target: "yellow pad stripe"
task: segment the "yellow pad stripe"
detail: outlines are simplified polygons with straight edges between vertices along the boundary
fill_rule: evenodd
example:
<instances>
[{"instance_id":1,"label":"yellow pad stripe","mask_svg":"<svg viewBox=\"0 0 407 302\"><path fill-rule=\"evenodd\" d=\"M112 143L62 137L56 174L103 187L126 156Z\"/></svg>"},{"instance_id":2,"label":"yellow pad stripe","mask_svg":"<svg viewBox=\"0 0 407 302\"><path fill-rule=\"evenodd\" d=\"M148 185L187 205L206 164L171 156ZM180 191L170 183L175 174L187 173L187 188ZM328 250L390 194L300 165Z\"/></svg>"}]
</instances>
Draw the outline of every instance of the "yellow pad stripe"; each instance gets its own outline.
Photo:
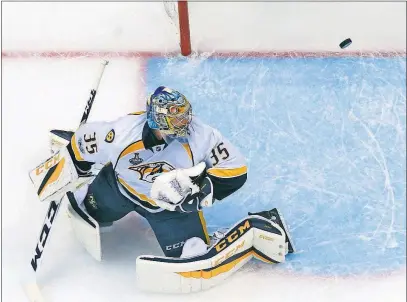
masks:
<instances>
[{"instance_id":1,"label":"yellow pad stripe","mask_svg":"<svg viewBox=\"0 0 407 302\"><path fill-rule=\"evenodd\" d=\"M214 176L222 178L228 178L235 177L243 175L247 173L247 166L242 166L244 167L228 169L226 168L211 168L207 170L207 173Z\"/></svg>"},{"instance_id":2,"label":"yellow pad stripe","mask_svg":"<svg viewBox=\"0 0 407 302\"><path fill-rule=\"evenodd\" d=\"M217 276L223 273L227 272L231 270L238 264L243 260L250 256L253 256L260 260L261 260L267 263L273 264L274 262L271 261L266 259L255 252L256 251L249 250L247 253L236 259L228 263L227 263L209 271L203 271L203 270L187 272L180 272L176 273L186 278L205 279L209 279Z\"/></svg>"},{"instance_id":3,"label":"yellow pad stripe","mask_svg":"<svg viewBox=\"0 0 407 302\"><path fill-rule=\"evenodd\" d=\"M80 152L76 143L76 135L73 135L73 136L71 140L71 144L76 160L83 161L84 161L83 157L82 157Z\"/></svg>"},{"instance_id":4,"label":"yellow pad stripe","mask_svg":"<svg viewBox=\"0 0 407 302\"><path fill-rule=\"evenodd\" d=\"M210 242L210 240L209 235L207 230L206 221L205 219L202 211L199 211L198 213L202 226L205 236L206 242L208 245Z\"/></svg>"},{"instance_id":5,"label":"yellow pad stripe","mask_svg":"<svg viewBox=\"0 0 407 302\"><path fill-rule=\"evenodd\" d=\"M144 145L142 141L140 140L130 145L122 151L122 152L119 157L119 159L131 153L144 149Z\"/></svg>"},{"instance_id":6,"label":"yellow pad stripe","mask_svg":"<svg viewBox=\"0 0 407 302\"><path fill-rule=\"evenodd\" d=\"M267 259L263 257L254 251L252 251L253 256L259 260L260 260L266 263L273 264L274 264L274 262Z\"/></svg>"},{"instance_id":7,"label":"yellow pad stripe","mask_svg":"<svg viewBox=\"0 0 407 302\"><path fill-rule=\"evenodd\" d=\"M50 184L56 181L59 177L63 169L65 162L65 158L62 158L60 162L58 163L56 168L55 170L42 189L39 193L38 195L40 196L43 192L46 187Z\"/></svg>"},{"instance_id":8,"label":"yellow pad stripe","mask_svg":"<svg viewBox=\"0 0 407 302\"><path fill-rule=\"evenodd\" d=\"M217 276L223 273L227 272L231 270L238 264L243 260L250 256L252 256L252 252L251 251L234 260L226 264L220 266L214 269L209 271L205 271L201 270L200 271L182 272L176 273L186 278L207 279L209 279Z\"/></svg>"},{"instance_id":9,"label":"yellow pad stripe","mask_svg":"<svg viewBox=\"0 0 407 302\"><path fill-rule=\"evenodd\" d=\"M136 196L141 200L149 203L152 205L157 207L157 205L154 200L151 199L146 196L146 195L139 193L136 191L128 184L122 179L118 177L119 182L129 191Z\"/></svg>"}]
</instances>

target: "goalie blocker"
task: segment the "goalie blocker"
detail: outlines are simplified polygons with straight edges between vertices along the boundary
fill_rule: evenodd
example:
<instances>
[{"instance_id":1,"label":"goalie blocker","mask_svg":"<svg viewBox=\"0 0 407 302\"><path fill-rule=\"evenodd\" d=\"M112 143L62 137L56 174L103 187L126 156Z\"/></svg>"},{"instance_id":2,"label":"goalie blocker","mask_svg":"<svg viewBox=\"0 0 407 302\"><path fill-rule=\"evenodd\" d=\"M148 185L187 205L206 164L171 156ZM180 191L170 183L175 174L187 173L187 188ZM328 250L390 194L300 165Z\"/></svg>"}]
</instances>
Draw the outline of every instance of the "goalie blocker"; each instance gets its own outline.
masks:
<instances>
[{"instance_id":1,"label":"goalie blocker","mask_svg":"<svg viewBox=\"0 0 407 302\"><path fill-rule=\"evenodd\" d=\"M203 254L187 258L177 258L150 256L141 256L137 258L136 268L137 283L138 287L147 291L171 293L187 293L201 291L217 285L230 276L253 257L267 263L271 264L284 262L286 253L293 253L295 250L291 239L282 217L277 210L278 209L251 214L237 223L220 239Z\"/></svg>"},{"instance_id":2,"label":"goalie blocker","mask_svg":"<svg viewBox=\"0 0 407 302\"><path fill-rule=\"evenodd\" d=\"M78 183L79 177L71 157L66 147L64 147L53 154L51 157L44 161L29 173L30 178L36 188L38 196L41 201L49 201L55 199L60 199L68 191L74 189L81 184ZM82 178L79 182L84 182L88 179Z\"/></svg>"}]
</instances>

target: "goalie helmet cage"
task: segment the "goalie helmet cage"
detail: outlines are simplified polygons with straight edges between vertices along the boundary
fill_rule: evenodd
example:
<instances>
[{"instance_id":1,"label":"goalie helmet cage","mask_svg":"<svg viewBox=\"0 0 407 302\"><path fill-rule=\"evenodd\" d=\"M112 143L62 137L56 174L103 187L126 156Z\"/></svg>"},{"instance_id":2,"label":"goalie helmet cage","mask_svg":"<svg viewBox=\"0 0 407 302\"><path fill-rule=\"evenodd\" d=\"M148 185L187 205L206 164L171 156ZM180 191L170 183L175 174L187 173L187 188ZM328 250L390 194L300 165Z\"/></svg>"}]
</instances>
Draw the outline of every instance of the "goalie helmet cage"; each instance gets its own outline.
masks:
<instances>
[{"instance_id":1,"label":"goalie helmet cage","mask_svg":"<svg viewBox=\"0 0 407 302\"><path fill-rule=\"evenodd\" d=\"M189 56L191 53L191 46L190 29L188 7L188 1L176 1L178 2L170 1L164 1L164 6L167 14L170 18L175 27L176 27L179 34L181 54L184 56Z\"/></svg>"}]
</instances>

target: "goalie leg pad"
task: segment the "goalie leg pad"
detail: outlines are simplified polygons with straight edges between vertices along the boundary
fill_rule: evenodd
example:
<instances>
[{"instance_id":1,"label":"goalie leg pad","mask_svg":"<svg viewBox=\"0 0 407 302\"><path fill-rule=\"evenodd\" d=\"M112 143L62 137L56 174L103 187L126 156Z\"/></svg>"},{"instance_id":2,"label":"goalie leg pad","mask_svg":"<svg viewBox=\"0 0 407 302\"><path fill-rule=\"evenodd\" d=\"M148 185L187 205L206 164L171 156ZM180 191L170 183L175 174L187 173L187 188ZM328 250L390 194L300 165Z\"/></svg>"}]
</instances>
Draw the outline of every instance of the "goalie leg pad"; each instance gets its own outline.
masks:
<instances>
[{"instance_id":1,"label":"goalie leg pad","mask_svg":"<svg viewBox=\"0 0 407 302\"><path fill-rule=\"evenodd\" d=\"M208 246L207 245L201 238L197 237L193 237L185 241L180 258L187 258L204 254L207 250Z\"/></svg>"},{"instance_id":2,"label":"goalie leg pad","mask_svg":"<svg viewBox=\"0 0 407 302\"><path fill-rule=\"evenodd\" d=\"M101 248L101 244L100 229L98 222L91 217L83 210L79 206L72 192L68 192L67 197L69 201L68 208L67 212L70 219L71 225L77 239L84 247L95 260L101 261L102 252Z\"/></svg>"},{"instance_id":3,"label":"goalie leg pad","mask_svg":"<svg viewBox=\"0 0 407 302\"><path fill-rule=\"evenodd\" d=\"M252 258L254 257L269 263L275 263L284 262L285 258L285 233L278 225L261 216L254 215L241 220L228 231L223 238L217 241L205 254L186 258L178 258L147 256L141 256L137 258L137 267L136 274L138 287L147 291L175 293L186 293L204 290L219 284L240 268Z\"/></svg>"},{"instance_id":4,"label":"goalie leg pad","mask_svg":"<svg viewBox=\"0 0 407 302\"><path fill-rule=\"evenodd\" d=\"M285 241L286 249L288 253L295 253L296 249L295 250L294 242L290 234L288 227L285 222L284 218L280 212L275 208L271 209L273 210L268 211L264 211L257 213L247 213L250 215L256 215L264 217L270 220L279 226L284 230L285 236L286 237Z\"/></svg>"},{"instance_id":5,"label":"goalie leg pad","mask_svg":"<svg viewBox=\"0 0 407 302\"><path fill-rule=\"evenodd\" d=\"M285 242L286 240L286 235L283 229L279 225L275 223L270 221L256 220L253 224L253 256L262 261L268 263L273 263L273 260L277 260L279 262L285 262L286 248ZM262 217L260 216L253 216L256 217Z\"/></svg>"}]
</instances>

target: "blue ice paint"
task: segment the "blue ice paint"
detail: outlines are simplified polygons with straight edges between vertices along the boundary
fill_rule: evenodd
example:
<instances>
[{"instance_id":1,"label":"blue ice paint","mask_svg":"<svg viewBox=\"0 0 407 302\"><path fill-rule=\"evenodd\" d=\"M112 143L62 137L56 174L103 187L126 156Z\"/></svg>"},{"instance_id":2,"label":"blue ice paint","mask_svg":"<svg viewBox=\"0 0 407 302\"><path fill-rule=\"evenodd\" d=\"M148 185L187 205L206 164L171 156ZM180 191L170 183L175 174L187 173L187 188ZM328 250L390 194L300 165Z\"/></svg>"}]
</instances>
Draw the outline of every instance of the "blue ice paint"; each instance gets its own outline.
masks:
<instances>
[{"instance_id":1,"label":"blue ice paint","mask_svg":"<svg viewBox=\"0 0 407 302\"><path fill-rule=\"evenodd\" d=\"M186 60L182 58L172 59L150 59L148 63L147 82L149 92L162 85L179 90L192 102L195 113L203 120L218 129L238 146L247 159L249 168L249 179L241 190L206 212L208 224L213 229L219 226L228 226L251 211L258 211L275 207L280 209L289 225L299 253L291 257L280 269L330 276L388 272L405 266L406 260L406 57L380 58L356 58L243 58Z\"/></svg>"}]
</instances>

